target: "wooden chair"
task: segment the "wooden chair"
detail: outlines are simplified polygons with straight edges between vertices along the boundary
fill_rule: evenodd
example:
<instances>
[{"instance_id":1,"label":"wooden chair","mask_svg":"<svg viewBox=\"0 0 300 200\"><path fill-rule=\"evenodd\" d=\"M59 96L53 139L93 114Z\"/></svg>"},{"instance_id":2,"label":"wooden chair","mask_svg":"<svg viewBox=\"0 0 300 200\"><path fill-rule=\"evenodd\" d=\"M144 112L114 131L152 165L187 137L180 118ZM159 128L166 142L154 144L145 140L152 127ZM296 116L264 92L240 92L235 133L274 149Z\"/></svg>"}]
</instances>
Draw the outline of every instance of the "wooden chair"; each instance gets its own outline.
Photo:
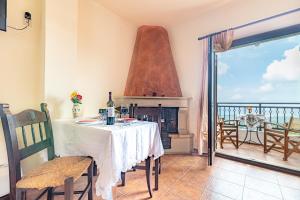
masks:
<instances>
[{"instance_id":1,"label":"wooden chair","mask_svg":"<svg viewBox=\"0 0 300 200\"><path fill-rule=\"evenodd\" d=\"M297 118L291 117L289 123L283 126L279 124L277 124L266 122L264 124L264 153L268 153L269 151L274 150L278 151L284 154L283 161L287 161L289 156L293 153L295 152L300 153L300 118Z\"/></svg>"},{"instance_id":2,"label":"wooden chair","mask_svg":"<svg viewBox=\"0 0 300 200\"><path fill-rule=\"evenodd\" d=\"M159 127L160 132L161 130L161 104L157 107L138 107L136 103L134 107L131 103L129 110L129 115L131 118L135 118L139 120L146 121L157 122ZM148 191L150 195L150 197L152 197L151 184L151 159L149 156L145 161L145 166L140 166L140 165L133 167L133 172L137 169L147 170L146 171L146 175ZM158 190L158 176L161 172L161 158L159 158L155 160L154 172L155 170L155 186L154 190ZM121 176L122 180L122 186L126 185L125 184L125 172L122 172Z\"/></svg>"},{"instance_id":3,"label":"wooden chair","mask_svg":"<svg viewBox=\"0 0 300 200\"><path fill-rule=\"evenodd\" d=\"M92 182L93 172L93 159L89 157L78 156L68 157L56 157L55 155L53 134L50 116L46 104L42 102L41 107L41 111L33 110L29 109L14 115L10 112L8 104L0 104L0 114L5 138L8 157L10 184L10 200L26 200L26 191L38 189L42 191L35 199L39 199L47 193L47 200L52 200L55 195L64 195L64 200L69 200L73 199L73 194L80 194L79 200L88 192L88 199L93 200L93 186ZM48 161L46 162L22 176L21 171L20 161L45 149L47 149ZM83 191L74 191L73 187L75 181L83 175L87 176L87 184ZM64 192L56 192L55 189L60 186L64 186ZM27 136L30 135L31 144L30 144Z\"/></svg>"},{"instance_id":4,"label":"wooden chair","mask_svg":"<svg viewBox=\"0 0 300 200\"><path fill-rule=\"evenodd\" d=\"M235 147L237 150L239 147L239 131L238 127L239 125L239 121L237 120L229 120L223 121L225 120L221 120L219 123L220 130L220 145L223 150L223 145L225 141L226 140L228 139Z\"/></svg>"}]
</instances>

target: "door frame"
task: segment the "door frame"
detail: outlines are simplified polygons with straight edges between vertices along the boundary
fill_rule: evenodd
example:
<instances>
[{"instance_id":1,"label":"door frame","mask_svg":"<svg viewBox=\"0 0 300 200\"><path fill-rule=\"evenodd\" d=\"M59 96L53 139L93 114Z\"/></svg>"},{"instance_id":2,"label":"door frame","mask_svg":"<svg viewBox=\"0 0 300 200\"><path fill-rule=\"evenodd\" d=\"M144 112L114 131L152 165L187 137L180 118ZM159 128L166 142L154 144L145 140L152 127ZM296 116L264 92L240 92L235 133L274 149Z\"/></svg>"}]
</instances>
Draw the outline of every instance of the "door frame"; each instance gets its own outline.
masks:
<instances>
[{"instance_id":1,"label":"door frame","mask_svg":"<svg viewBox=\"0 0 300 200\"><path fill-rule=\"evenodd\" d=\"M294 35L296 35L300 34L300 24L290 26L270 31L242 38L234 40L232 43L231 49L246 46L257 43L264 42L271 40L278 39ZM300 169L299 171L270 164L258 161L258 160L247 159L218 152L214 153L218 157L220 157L240 162L257 166L277 171L294 175L299 176L300 176ZM208 90L212 90L208 93L211 94L215 88L209 87L208 86ZM207 133L212 135L207 138L212 138L216 133L209 132ZM208 127L212 126L210 119L208 119ZM217 73L215 73L213 78L217 79ZM211 51L211 56L213 53L212 49L208 49ZM212 67L212 65L208 67ZM210 160L209 163L210 165Z\"/></svg>"},{"instance_id":2,"label":"door frame","mask_svg":"<svg viewBox=\"0 0 300 200\"><path fill-rule=\"evenodd\" d=\"M215 63L215 61L216 55L213 49L213 36L209 36L208 39L208 94L207 92L208 98L208 102L207 106L208 106L208 137L208 165L212 167L215 154L216 147L215 146L216 134L216 130L217 108L217 67Z\"/></svg>"}]
</instances>

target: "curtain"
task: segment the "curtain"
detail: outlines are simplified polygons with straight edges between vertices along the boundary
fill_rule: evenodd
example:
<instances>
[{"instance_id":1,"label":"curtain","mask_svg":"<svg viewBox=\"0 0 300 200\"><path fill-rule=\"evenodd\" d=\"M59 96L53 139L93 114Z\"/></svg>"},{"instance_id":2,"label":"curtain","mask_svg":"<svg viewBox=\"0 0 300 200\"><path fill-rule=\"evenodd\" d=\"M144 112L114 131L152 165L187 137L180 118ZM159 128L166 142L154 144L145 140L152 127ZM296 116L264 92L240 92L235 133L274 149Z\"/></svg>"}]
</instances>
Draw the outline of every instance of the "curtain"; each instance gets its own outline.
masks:
<instances>
[{"instance_id":1,"label":"curtain","mask_svg":"<svg viewBox=\"0 0 300 200\"><path fill-rule=\"evenodd\" d=\"M202 40L203 44L203 60L201 70L201 78L200 76L201 83L200 90L199 105L197 121L197 140L198 152L200 155L207 151L207 145L204 145L206 139L205 137L205 133L207 133L208 127L208 95L207 97L208 91L208 38L206 38ZM214 52L222 52L227 51L231 47L234 36L234 32L232 30L228 30L223 32L222 32L213 36L213 44Z\"/></svg>"},{"instance_id":2,"label":"curtain","mask_svg":"<svg viewBox=\"0 0 300 200\"><path fill-rule=\"evenodd\" d=\"M205 139L203 134L207 132L208 119L207 115L208 109L207 111L208 106L208 102L207 93L208 92L207 88L208 76L207 72L208 66L208 38L206 38L202 40L203 44L203 58L201 72L200 81L201 79L200 86L199 109L198 110L197 124L198 152L201 156L206 150L202 147L206 146L204 144Z\"/></svg>"}]
</instances>

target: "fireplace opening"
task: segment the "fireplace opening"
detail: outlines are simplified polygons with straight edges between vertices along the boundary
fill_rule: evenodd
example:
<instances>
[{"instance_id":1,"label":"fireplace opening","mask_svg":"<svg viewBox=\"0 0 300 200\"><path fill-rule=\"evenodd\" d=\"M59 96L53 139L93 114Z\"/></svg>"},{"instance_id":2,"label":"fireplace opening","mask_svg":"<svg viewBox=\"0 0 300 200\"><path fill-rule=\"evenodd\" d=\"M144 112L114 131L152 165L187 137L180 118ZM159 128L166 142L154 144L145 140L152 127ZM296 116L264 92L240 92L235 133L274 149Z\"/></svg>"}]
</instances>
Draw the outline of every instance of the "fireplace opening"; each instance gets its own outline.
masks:
<instances>
[{"instance_id":1,"label":"fireplace opening","mask_svg":"<svg viewBox=\"0 0 300 200\"><path fill-rule=\"evenodd\" d=\"M164 107L163 106L161 115L162 117L162 124L161 137L164 149L171 149L171 139L169 136L169 134L178 134L178 114L179 108L177 107Z\"/></svg>"},{"instance_id":2,"label":"fireplace opening","mask_svg":"<svg viewBox=\"0 0 300 200\"><path fill-rule=\"evenodd\" d=\"M161 110L161 138L164 149L171 149L171 139L169 136L169 134L178 134L178 115L179 107L162 107ZM139 107L137 108L153 109L157 109L157 107L146 107L142 106L144 107ZM136 117L140 120L144 120L143 117L145 116L138 116Z\"/></svg>"}]
</instances>

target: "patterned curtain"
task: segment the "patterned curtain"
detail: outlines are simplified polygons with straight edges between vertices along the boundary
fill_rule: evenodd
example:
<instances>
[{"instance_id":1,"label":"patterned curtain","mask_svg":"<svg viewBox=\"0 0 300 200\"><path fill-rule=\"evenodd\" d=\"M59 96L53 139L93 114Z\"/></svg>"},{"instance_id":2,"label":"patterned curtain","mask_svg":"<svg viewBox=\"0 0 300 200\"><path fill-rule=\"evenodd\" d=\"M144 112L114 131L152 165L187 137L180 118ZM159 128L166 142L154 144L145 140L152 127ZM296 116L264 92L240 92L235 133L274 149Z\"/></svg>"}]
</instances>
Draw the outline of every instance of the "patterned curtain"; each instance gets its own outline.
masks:
<instances>
[{"instance_id":1,"label":"patterned curtain","mask_svg":"<svg viewBox=\"0 0 300 200\"><path fill-rule=\"evenodd\" d=\"M203 61L201 71L201 84L200 88L199 107L198 111L199 109L197 120L197 144L198 152L200 155L207 151L207 147L204 143L205 139L205 133L207 133L208 127L208 100L207 96L208 92L208 73L207 75L208 67L208 38L202 40L203 44ZM231 47L234 36L234 32L232 30L228 30L220 33L214 36L213 37L213 43L214 51L217 52L222 52L227 51Z\"/></svg>"}]
</instances>

